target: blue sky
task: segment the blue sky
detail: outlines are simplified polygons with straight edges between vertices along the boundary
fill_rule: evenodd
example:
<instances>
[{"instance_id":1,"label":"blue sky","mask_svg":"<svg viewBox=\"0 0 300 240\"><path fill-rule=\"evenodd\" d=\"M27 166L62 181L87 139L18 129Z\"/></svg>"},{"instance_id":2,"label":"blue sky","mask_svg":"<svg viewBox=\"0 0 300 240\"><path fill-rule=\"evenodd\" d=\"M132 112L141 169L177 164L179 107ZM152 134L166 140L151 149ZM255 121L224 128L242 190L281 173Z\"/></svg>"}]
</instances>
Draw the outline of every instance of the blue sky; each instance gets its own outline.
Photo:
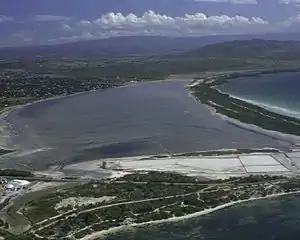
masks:
<instances>
[{"instance_id":1,"label":"blue sky","mask_svg":"<svg viewBox=\"0 0 300 240\"><path fill-rule=\"evenodd\" d=\"M0 46L32 44L48 44L89 39L93 39L129 35L153 35L176 36L199 36L215 34L239 34L273 32L300 31L300 0L1 0L0 7Z\"/></svg>"}]
</instances>

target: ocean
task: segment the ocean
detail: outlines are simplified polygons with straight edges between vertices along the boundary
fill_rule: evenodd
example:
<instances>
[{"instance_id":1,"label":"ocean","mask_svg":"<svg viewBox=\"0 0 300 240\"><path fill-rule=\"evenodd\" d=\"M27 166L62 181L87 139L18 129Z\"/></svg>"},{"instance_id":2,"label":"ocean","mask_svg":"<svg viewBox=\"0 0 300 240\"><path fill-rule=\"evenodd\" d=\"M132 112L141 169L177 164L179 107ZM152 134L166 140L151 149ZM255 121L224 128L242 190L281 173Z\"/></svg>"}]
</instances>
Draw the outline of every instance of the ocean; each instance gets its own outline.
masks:
<instances>
[{"instance_id":1,"label":"ocean","mask_svg":"<svg viewBox=\"0 0 300 240\"><path fill-rule=\"evenodd\" d=\"M299 92L300 86L300 73L281 73L279 74L274 74L262 75L258 77L248 77L235 79L223 85L218 87L221 91L226 92L232 95L232 96L248 102L254 104L261 106L267 109L278 113L295 117L300 118L300 96Z\"/></svg>"},{"instance_id":2,"label":"ocean","mask_svg":"<svg viewBox=\"0 0 300 240\"><path fill-rule=\"evenodd\" d=\"M143 83L126 87L86 93L74 96L37 103L12 112L5 120L11 124L14 133L2 134L11 136L10 144L17 149L16 153L0 157L0 167L14 167L35 170L44 170L54 165L62 166L73 163L108 158L166 153L185 152L200 150L209 150L227 148L256 148L267 147L286 148L291 144L276 137L271 137L261 133L247 130L225 121L220 117L212 115L209 110L194 99L185 87L191 81L175 81Z\"/></svg>"},{"instance_id":3,"label":"ocean","mask_svg":"<svg viewBox=\"0 0 300 240\"><path fill-rule=\"evenodd\" d=\"M14 134L10 133L11 137L9 143L17 148L17 152L11 155L0 156L0 167L10 167L27 168L35 170L45 170L53 165L62 165L108 157L115 157L191 151L225 148L271 147L286 148L290 143L278 138L238 127L217 116L212 115L209 110L194 99L185 87L188 82L184 81L172 81L159 83L146 83L127 87L87 93L70 97L38 103L12 112L6 120L12 126ZM121 239L152 240L181 240L185 239L226 240L238 239L249 240L255 239L270 240L298 240L300 233L300 205L299 196L290 196L267 200L262 200L239 205L204 216L174 223L165 223L161 225L153 225L137 228L130 228L123 232L103 238L109 240ZM297 92L299 74L286 73L275 75L267 75L255 78L244 78L233 81L221 87L222 91L227 91L235 96L285 111L291 114L298 114L300 107L300 97Z\"/></svg>"},{"instance_id":4,"label":"ocean","mask_svg":"<svg viewBox=\"0 0 300 240\"><path fill-rule=\"evenodd\" d=\"M300 233L300 195L294 195L265 200L260 200L239 205L234 206L208 215L173 223L166 223L159 225L152 225L136 228L128 228L122 232L117 233L105 236L98 239L113 240L121 239L126 240L202 240L251 240L255 239L260 240L298 240Z\"/></svg>"}]
</instances>

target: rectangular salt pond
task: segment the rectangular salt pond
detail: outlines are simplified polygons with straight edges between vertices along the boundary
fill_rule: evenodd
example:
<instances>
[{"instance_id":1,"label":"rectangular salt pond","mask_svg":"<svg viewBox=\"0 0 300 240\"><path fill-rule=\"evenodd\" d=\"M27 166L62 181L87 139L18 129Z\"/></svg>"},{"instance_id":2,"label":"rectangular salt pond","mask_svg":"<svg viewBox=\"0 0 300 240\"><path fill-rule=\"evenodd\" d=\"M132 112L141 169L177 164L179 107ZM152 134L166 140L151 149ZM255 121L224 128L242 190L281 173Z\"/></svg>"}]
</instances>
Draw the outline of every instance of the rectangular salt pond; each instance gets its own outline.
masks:
<instances>
[{"instance_id":1,"label":"rectangular salt pond","mask_svg":"<svg viewBox=\"0 0 300 240\"><path fill-rule=\"evenodd\" d=\"M290 158L300 158L300 153L298 150L297 152L293 152L287 153L285 154Z\"/></svg>"},{"instance_id":2,"label":"rectangular salt pond","mask_svg":"<svg viewBox=\"0 0 300 240\"><path fill-rule=\"evenodd\" d=\"M233 157L231 158L198 158L192 159L188 158L180 159L174 159L177 165L184 167L188 167L191 168L204 170L219 171L225 171L240 170L244 169L240 161L237 157Z\"/></svg>"},{"instance_id":3,"label":"rectangular salt pond","mask_svg":"<svg viewBox=\"0 0 300 240\"><path fill-rule=\"evenodd\" d=\"M244 156L240 156L240 159L245 166L258 166L273 165L277 165L281 164L272 157L268 155L246 155Z\"/></svg>"},{"instance_id":4,"label":"rectangular salt pond","mask_svg":"<svg viewBox=\"0 0 300 240\"><path fill-rule=\"evenodd\" d=\"M125 170L133 169L136 170L149 170L172 171L184 172L189 171L202 173L209 172L239 173L241 174L246 173L240 161L236 156L231 158L177 158L158 160L148 160L126 161L121 161L120 166Z\"/></svg>"},{"instance_id":5,"label":"rectangular salt pond","mask_svg":"<svg viewBox=\"0 0 300 240\"><path fill-rule=\"evenodd\" d=\"M265 166L255 166L251 165L253 166L245 166L246 172L249 173L258 173L275 172L289 172L289 170L285 168L285 167L281 165Z\"/></svg>"}]
</instances>

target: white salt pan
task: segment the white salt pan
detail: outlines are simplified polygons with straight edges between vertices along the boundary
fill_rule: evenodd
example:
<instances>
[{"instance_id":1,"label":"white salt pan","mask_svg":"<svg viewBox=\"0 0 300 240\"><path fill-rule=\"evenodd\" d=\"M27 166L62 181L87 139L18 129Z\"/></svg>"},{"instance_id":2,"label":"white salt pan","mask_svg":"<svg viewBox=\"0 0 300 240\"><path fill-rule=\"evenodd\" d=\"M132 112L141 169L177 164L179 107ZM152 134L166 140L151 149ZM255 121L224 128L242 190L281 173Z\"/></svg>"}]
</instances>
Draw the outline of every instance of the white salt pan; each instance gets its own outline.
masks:
<instances>
[{"instance_id":1,"label":"white salt pan","mask_svg":"<svg viewBox=\"0 0 300 240\"><path fill-rule=\"evenodd\" d=\"M240 158L242 162L245 166L256 166L273 165L277 165L281 164L272 157L268 155L243 155L245 156L240 156Z\"/></svg>"},{"instance_id":2,"label":"white salt pan","mask_svg":"<svg viewBox=\"0 0 300 240\"><path fill-rule=\"evenodd\" d=\"M289 170L284 167L285 166L279 165L268 166L264 166L260 165L262 166L245 166L246 171L249 173L258 173L275 172L288 172Z\"/></svg>"}]
</instances>

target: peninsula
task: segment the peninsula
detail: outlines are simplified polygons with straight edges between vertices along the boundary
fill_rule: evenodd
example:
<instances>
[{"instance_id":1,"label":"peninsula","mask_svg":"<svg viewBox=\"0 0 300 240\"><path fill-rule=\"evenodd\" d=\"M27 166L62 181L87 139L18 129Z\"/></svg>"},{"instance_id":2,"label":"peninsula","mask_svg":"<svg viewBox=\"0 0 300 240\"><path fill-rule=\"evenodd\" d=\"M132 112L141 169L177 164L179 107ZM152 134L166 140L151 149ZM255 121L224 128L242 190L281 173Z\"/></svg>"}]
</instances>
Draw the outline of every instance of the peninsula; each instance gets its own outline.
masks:
<instances>
[{"instance_id":1,"label":"peninsula","mask_svg":"<svg viewBox=\"0 0 300 240\"><path fill-rule=\"evenodd\" d=\"M17 198L13 197L10 202L2 201L1 235L8 239L93 239L115 231L121 231L124 227L137 226L148 224L157 224L169 221L176 221L205 214L239 203L300 192L300 182L298 178L287 178L283 176L269 176L265 175L251 176L244 178L231 178L224 180L205 181L198 178L184 176L176 173L160 172L139 172L141 173L130 174L118 179L106 180L93 180L81 183L77 182L60 184L44 189L35 182ZM18 234L15 238L13 234Z\"/></svg>"},{"instance_id":2,"label":"peninsula","mask_svg":"<svg viewBox=\"0 0 300 240\"><path fill-rule=\"evenodd\" d=\"M201 103L206 105L216 113L239 121L246 124L256 125L264 129L274 131L300 136L300 119L276 113L259 106L240 100L220 91L217 87L233 79L236 79L240 77L255 77L264 74L273 74L283 72L295 72L300 71L300 69L290 69L261 70L256 70L233 72L206 73L199 79L195 79L190 88L193 94Z\"/></svg>"},{"instance_id":3,"label":"peninsula","mask_svg":"<svg viewBox=\"0 0 300 240\"><path fill-rule=\"evenodd\" d=\"M7 169L1 169L1 189L2 197L0 203L0 236L7 240L19 239L23 240L46 239L96 239L100 236L129 227L163 223L167 221L176 221L209 213L239 203L289 194L294 194L300 192L299 167L300 153L296 146L291 146L290 151L284 152L277 149L218 149L209 151L182 153L115 159L104 159L88 162L81 162L63 166L62 170L84 170L87 164L93 173L98 171L110 173L111 178L90 177L87 170L87 176L58 176L52 173ZM59 96L67 96L83 92L107 89L145 81L168 80L170 75L193 76L194 80L188 87L197 100L206 105L213 112L245 124L255 125L264 129L300 136L300 119L281 115L234 98L218 90L217 86L234 78L289 71L300 71L300 53L300 43L292 41L284 42L278 41L252 40L250 41L236 41L208 46L190 52L160 56L128 56L89 58L54 58L43 57L32 60L20 59L13 61L6 59L0 62L0 86L4 89L0 93L0 107L3 121L18 106ZM12 151L3 147L0 151L1 158Z\"/></svg>"}]
</instances>

